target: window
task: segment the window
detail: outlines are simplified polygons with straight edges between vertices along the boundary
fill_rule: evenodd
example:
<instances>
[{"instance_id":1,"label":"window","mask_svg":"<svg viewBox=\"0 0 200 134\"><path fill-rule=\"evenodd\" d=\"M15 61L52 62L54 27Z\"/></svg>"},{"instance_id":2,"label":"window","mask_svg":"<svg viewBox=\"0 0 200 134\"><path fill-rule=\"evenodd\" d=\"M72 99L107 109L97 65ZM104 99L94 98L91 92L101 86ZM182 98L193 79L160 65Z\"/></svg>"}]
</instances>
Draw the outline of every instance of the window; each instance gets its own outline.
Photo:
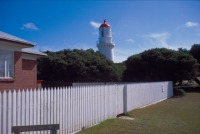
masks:
<instances>
[{"instance_id":1,"label":"window","mask_svg":"<svg viewBox=\"0 0 200 134\"><path fill-rule=\"evenodd\" d=\"M14 69L13 56L13 52L8 51L0 50L0 78L13 78L14 74L13 76Z\"/></svg>"},{"instance_id":2,"label":"window","mask_svg":"<svg viewBox=\"0 0 200 134\"><path fill-rule=\"evenodd\" d=\"M104 32L102 27L102 37L104 37Z\"/></svg>"}]
</instances>

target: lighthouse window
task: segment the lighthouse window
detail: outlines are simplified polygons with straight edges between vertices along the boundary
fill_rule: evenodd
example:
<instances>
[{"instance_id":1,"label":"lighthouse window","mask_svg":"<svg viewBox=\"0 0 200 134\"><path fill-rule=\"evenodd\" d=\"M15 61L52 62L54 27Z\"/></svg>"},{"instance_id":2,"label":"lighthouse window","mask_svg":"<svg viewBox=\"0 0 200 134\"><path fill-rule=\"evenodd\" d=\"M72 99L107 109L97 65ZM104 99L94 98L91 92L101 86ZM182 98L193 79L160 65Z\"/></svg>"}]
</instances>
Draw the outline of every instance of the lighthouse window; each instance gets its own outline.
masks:
<instances>
[{"instance_id":1,"label":"lighthouse window","mask_svg":"<svg viewBox=\"0 0 200 134\"><path fill-rule=\"evenodd\" d=\"M104 37L103 27L102 30L102 37Z\"/></svg>"}]
</instances>

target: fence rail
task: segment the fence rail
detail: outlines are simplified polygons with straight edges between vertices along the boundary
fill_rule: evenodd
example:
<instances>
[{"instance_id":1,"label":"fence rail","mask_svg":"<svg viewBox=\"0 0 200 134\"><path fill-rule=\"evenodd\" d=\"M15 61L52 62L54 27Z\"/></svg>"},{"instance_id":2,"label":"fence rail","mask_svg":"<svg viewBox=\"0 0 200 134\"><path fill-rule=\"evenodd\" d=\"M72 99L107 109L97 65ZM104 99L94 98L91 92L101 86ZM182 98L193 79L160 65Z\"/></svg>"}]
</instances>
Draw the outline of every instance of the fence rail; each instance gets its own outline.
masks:
<instances>
[{"instance_id":1,"label":"fence rail","mask_svg":"<svg viewBox=\"0 0 200 134\"><path fill-rule=\"evenodd\" d=\"M2 91L0 94L0 134L11 134L12 126L43 125L48 124L60 124L60 128L58 131L59 134L65 134L72 133L99 123L107 119L116 117L119 114L160 101L168 98L172 96L173 94L172 82L157 82L155 83L136 83L118 84L83 86L78 86L62 88L57 88L34 90ZM37 131L33 132L24 132L30 134L50 134L49 131Z\"/></svg>"}]
</instances>

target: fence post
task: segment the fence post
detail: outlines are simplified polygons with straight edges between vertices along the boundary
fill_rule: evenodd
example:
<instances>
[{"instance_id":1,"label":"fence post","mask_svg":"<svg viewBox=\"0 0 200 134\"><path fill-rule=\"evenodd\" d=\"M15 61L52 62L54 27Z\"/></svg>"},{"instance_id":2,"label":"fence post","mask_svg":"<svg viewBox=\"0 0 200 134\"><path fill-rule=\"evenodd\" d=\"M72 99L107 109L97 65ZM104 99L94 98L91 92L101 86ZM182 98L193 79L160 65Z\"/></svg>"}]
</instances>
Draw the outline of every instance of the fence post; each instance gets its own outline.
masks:
<instances>
[{"instance_id":1,"label":"fence post","mask_svg":"<svg viewBox=\"0 0 200 134\"><path fill-rule=\"evenodd\" d=\"M123 90L123 109L124 115L128 115L127 110L128 112L127 108L127 104L128 106L127 102L128 104L127 99L127 84L125 83Z\"/></svg>"}]
</instances>

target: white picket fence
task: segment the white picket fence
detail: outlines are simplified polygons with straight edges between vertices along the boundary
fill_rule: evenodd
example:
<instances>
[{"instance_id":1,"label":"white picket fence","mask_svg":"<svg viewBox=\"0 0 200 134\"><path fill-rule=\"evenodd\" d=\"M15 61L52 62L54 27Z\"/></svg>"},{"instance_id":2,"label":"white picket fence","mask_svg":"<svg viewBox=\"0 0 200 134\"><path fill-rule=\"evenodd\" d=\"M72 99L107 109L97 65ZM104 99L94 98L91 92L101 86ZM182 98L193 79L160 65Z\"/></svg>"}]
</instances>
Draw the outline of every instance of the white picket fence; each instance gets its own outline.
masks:
<instances>
[{"instance_id":1,"label":"white picket fence","mask_svg":"<svg viewBox=\"0 0 200 134\"><path fill-rule=\"evenodd\" d=\"M0 134L11 134L11 130L12 126L42 125L45 124L60 124L60 129L58 134L64 134L73 133L85 128L92 126L110 118L115 118L119 114L141 107L149 105L163 100L173 96L173 91L172 82L157 82L155 83L136 83L118 84L102 85L80 86L71 87L67 88L45 89L36 90L8 91L9 92L4 91L0 93ZM49 131L25 132L28 134L50 134Z\"/></svg>"}]
</instances>

